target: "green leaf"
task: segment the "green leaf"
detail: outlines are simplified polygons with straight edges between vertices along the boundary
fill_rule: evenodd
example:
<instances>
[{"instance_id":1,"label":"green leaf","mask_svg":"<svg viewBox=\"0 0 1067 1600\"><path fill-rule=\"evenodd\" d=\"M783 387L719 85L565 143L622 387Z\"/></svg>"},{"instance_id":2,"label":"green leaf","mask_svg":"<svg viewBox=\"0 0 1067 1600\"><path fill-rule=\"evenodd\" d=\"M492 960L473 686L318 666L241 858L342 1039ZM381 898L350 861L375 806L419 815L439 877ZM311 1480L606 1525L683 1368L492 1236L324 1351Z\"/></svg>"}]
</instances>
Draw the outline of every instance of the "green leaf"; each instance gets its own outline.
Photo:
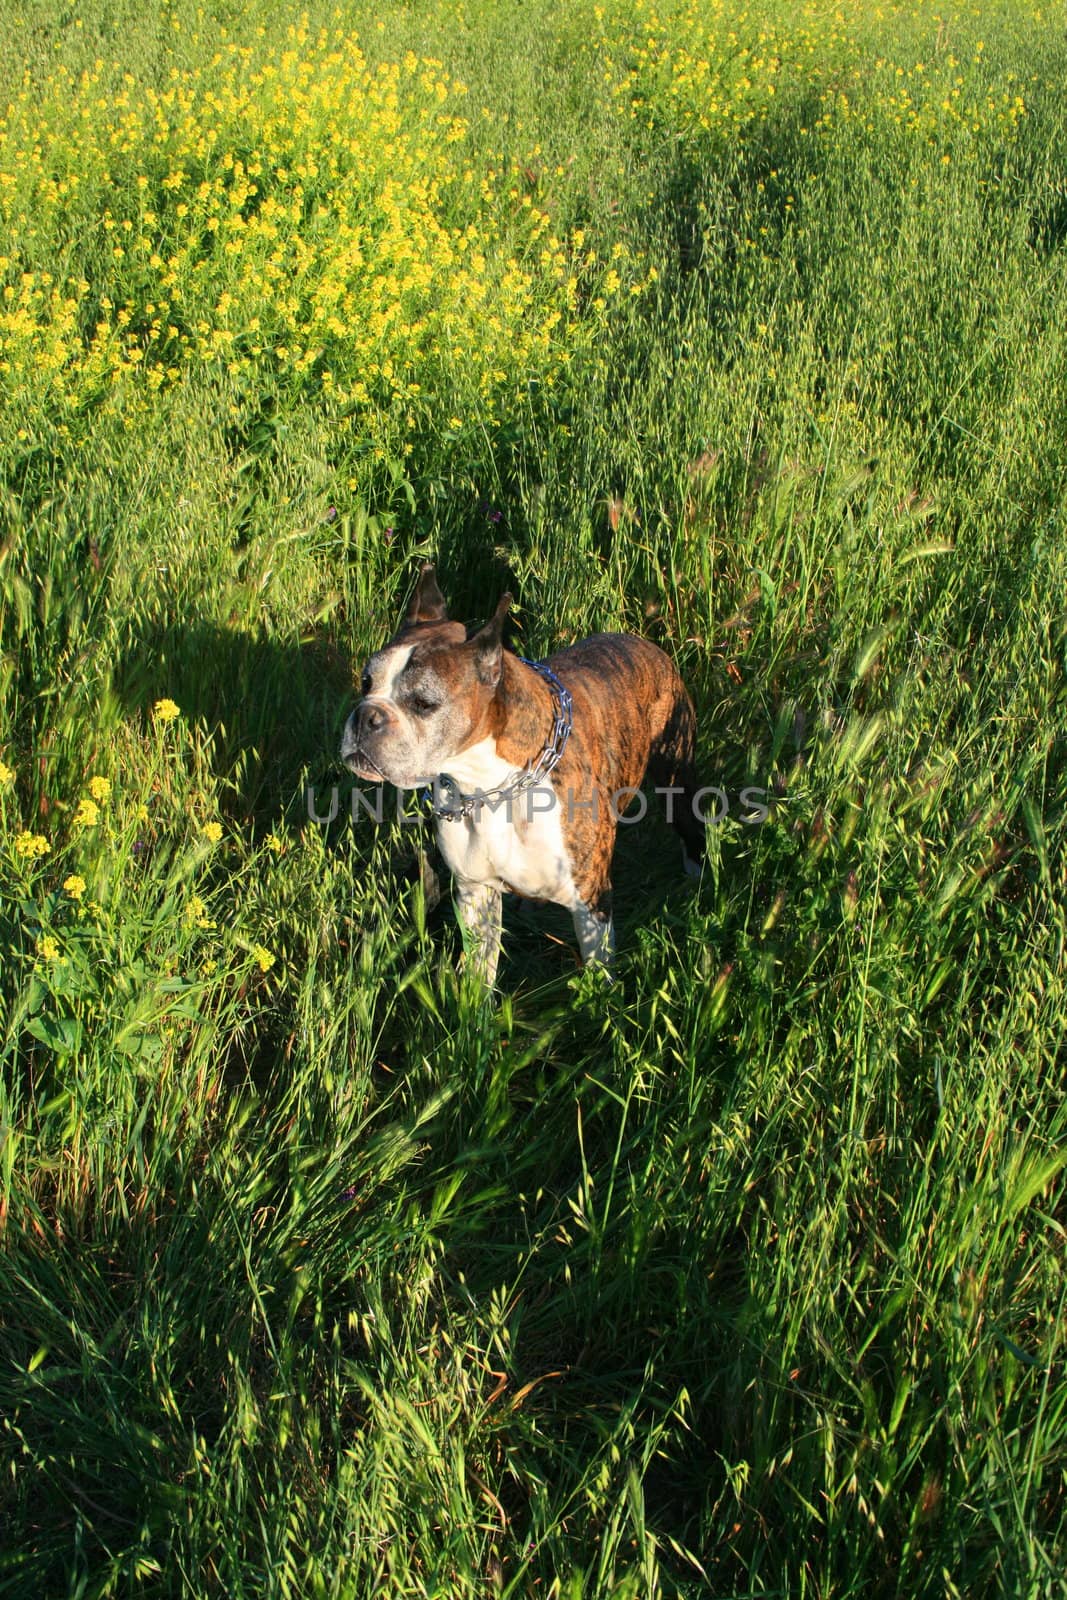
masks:
<instances>
[{"instance_id":1,"label":"green leaf","mask_svg":"<svg viewBox=\"0 0 1067 1600\"><path fill-rule=\"evenodd\" d=\"M125 1029L115 1038L115 1048L124 1055L135 1060L143 1060L153 1063L159 1060L162 1053L162 1043L156 1034L133 1029Z\"/></svg>"},{"instance_id":2,"label":"green leaf","mask_svg":"<svg viewBox=\"0 0 1067 1600\"><path fill-rule=\"evenodd\" d=\"M1027 831L1037 857L1042 883L1047 889L1051 889L1051 883L1047 844L1042 820L1031 799L1024 795L1021 801L1021 809Z\"/></svg>"},{"instance_id":3,"label":"green leaf","mask_svg":"<svg viewBox=\"0 0 1067 1600\"><path fill-rule=\"evenodd\" d=\"M44 1016L31 1017L26 1024L27 1031L35 1038L60 1054L73 1054L80 1048L83 1030L81 1022L77 1018L69 1017Z\"/></svg>"},{"instance_id":4,"label":"green leaf","mask_svg":"<svg viewBox=\"0 0 1067 1600\"><path fill-rule=\"evenodd\" d=\"M1013 1217L1026 1207L1059 1173L1067 1161L1067 1145L1053 1155L1031 1163L1018 1177L1007 1201L1008 1216Z\"/></svg>"}]
</instances>

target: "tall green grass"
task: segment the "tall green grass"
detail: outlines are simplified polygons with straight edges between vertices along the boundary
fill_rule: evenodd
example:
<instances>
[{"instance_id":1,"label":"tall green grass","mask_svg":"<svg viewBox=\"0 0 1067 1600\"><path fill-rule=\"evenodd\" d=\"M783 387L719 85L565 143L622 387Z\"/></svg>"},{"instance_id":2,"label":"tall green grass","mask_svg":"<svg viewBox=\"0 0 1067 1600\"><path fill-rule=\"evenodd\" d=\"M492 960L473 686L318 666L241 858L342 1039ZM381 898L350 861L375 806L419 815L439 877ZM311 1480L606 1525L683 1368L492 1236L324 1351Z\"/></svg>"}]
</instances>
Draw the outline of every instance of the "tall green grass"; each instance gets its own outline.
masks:
<instances>
[{"instance_id":1,"label":"tall green grass","mask_svg":"<svg viewBox=\"0 0 1067 1600\"><path fill-rule=\"evenodd\" d=\"M372 65L430 54L467 87L457 160L509 171L573 251L626 249L619 294L582 290L571 370L549 388L509 373L502 427L452 427L465 376L439 368L409 455L371 458L320 388L253 367L261 432L235 431L227 372L196 361L149 400L132 379L73 414L69 438L38 395L0 445L0 1024L0 1583L13 1595L1055 1596L1065 1593L1064 1062L1067 304L1062 30L1035 9L629 7L416 4L325 9L308 24L357 32ZM531 657L597 628L641 630L676 656L698 707L702 772L733 801L694 890L655 820L619 830L617 986L579 972L566 919L508 917L499 990L489 999L462 984L451 915L426 903L412 828L308 821L305 786L326 806L356 663L389 633L420 553L434 553L457 616L484 618L506 585L518 594L513 643ZM39 90L44 149L57 67L158 89L172 69L210 72L222 29L255 54L293 22L286 11L35 4L6 15L5 91ZM89 217L48 245L62 271L115 289ZM746 827L736 801L746 783L774 796L767 822ZM96 822L76 821L94 775L112 783ZM705 61L728 109L710 118ZM0 244L18 283L23 238Z\"/></svg>"}]
</instances>

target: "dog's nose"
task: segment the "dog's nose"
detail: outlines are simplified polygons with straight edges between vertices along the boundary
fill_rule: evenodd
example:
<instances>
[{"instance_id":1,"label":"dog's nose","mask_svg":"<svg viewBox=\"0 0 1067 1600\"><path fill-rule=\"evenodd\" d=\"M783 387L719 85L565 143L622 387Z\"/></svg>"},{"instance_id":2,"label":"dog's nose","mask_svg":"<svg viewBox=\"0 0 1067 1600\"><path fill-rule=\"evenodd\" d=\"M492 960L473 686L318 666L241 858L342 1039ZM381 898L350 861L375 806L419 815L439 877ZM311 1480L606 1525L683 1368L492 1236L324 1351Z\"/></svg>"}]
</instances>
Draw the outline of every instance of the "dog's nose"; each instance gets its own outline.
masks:
<instances>
[{"instance_id":1,"label":"dog's nose","mask_svg":"<svg viewBox=\"0 0 1067 1600\"><path fill-rule=\"evenodd\" d=\"M352 713L346 721L342 736L341 755L344 761L357 750L359 745L359 736L356 713Z\"/></svg>"},{"instance_id":2,"label":"dog's nose","mask_svg":"<svg viewBox=\"0 0 1067 1600\"><path fill-rule=\"evenodd\" d=\"M365 732L370 733L378 732L386 723L388 719L385 710L377 704L364 702L359 709L359 724L361 733Z\"/></svg>"}]
</instances>

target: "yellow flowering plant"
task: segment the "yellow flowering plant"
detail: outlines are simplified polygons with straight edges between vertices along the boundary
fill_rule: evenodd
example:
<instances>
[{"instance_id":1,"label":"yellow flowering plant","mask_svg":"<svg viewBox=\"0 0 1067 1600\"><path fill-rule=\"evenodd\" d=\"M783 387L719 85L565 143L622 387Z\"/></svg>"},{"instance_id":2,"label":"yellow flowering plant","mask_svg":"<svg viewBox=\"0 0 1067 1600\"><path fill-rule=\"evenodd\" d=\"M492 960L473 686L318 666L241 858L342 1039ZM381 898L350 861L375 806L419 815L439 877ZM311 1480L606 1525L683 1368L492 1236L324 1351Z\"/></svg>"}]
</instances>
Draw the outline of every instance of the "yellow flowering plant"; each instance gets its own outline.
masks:
<instances>
[{"instance_id":1,"label":"yellow flowering plant","mask_svg":"<svg viewBox=\"0 0 1067 1600\"><path fill-rule=\"evenodd\" d=\"M51 847L47 838L42 835L35 834L27 830L23 830L16 835L13 843L16 856L29 861L36 861L49 853Z\"/></svg>"},{"instance_id":2,"label":"yellow flowering plant","mask_svg":"<svg viewBox=\"0 0 1067 1600\"><path fill-rule=\"evenodd\" d=\"M531 193L522 168L501 149L483 154L484 114L469 114L467 90L436 60L413 54L372 64L355 34L316 34L298 20L285 39L248 48L222 41L209 72L175 69L164 85L124 83L102 95L103 63L74 82L61 67L46 82L21 89L0 132L4 203L15 231L58 229L65 205L97 206L105 248L92 282L77 266L64 278L43 267L18 273L0 303L0 360L6 393L25 419L48 414L67 430L104 395L135 412L192 372L214 374L228 393L235 423L261 428L263 395L311 394L358 439L363 462L402 461L450 396L458 427L474 437L507 421L517 385L526 394L564 379L580 347L591 346L604 304L621 289L622 251L610 272L563 231ZM157 719L178 715L173 701L160 701ZM42 121L53 130L46 147L37 136Z\"/></svg>"},{"instance_id":3,"label":"yellow flowering plant","mask_svg":"<svg viewBox=\"0 0 1067 1600\"><path fill-rule=\"evenodd\" d=\"M262 945L256 944L252 951L252 958L262 974L268 972L275 963L275 956Z\"/></svg>"},{"instance_id":4,"label":"yellow flowering plant","mask_svg":"<svg viewBox=\"0 0 1067 1600\"><path fill-rule=\"evenodd\" d=\"M84 797L78 804L72 819L73 826L81 828L93 828L100 822L100 808L94 800Z\"/></svg>"}]
</instances>

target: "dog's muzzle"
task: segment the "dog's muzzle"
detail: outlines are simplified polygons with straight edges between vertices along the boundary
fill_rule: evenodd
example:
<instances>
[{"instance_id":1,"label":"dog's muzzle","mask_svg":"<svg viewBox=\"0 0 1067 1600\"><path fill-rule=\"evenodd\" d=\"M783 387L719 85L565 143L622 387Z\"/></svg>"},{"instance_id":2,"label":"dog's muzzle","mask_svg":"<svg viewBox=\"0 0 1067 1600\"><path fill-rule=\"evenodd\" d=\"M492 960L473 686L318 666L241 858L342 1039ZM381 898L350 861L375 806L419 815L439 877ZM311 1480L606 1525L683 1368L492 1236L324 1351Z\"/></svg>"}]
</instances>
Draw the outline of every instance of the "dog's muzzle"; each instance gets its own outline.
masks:
<instances>
[{"instance_id":1,"label":"dog's muzzle","mask_svg":"<svg viewBox=\"0 0 1067 1600\"><path fill-rule=\"evenodd\" d=\"M341 754L342 761L353 771L385 777L381 767L366 748L389 727L391 719L386 709L380 704L364 700L350 716L345 726L342 739Z\"/></svg>"}]
</instances>

